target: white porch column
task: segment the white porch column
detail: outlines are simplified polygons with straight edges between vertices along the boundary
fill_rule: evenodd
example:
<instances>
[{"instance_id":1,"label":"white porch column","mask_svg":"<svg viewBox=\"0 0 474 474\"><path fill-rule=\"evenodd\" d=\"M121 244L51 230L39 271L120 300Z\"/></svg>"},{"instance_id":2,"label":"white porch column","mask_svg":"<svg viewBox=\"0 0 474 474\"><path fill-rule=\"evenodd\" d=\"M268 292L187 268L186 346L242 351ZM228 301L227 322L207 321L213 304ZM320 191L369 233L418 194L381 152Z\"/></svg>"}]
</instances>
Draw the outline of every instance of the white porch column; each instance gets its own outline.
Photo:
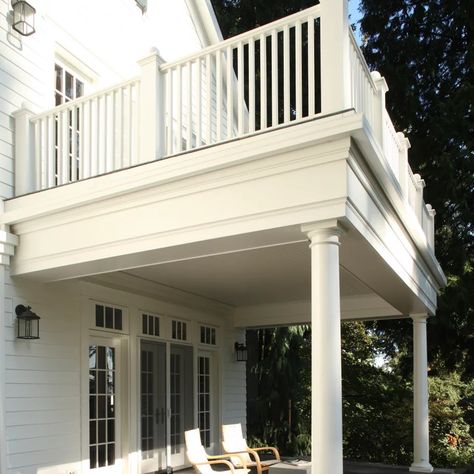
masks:
<instances>
[{"instance_id":1,"label":"white porch column","mask_svg":"<svg viewBox=\"0 0 474 474\"><path fill-rule=\"evenodd\" d=\"M336 221L332 221L303 226L302 230L307 233L310 240L311 256L311 285L312 363L312 474L343 474L342 443L342 406L340 308L339 252L339 238L342 232Z\"/></svg>"},{"instance_id":2,"label":"white porch column","mask_svg":"<svg viewBox=\"0 0 474 474\"><path fill-rule=\"evenodd\" d=\"M414 383L414 460L410 468L410 472L432 472L433 468L429 462L429 416L428 403L429 399L428 388L427 353L427 337L426 333L427 315L422 314L420 315L411 315L413 322L413 355L414 359L413 363Z\"/></svg>"}]
</instances>

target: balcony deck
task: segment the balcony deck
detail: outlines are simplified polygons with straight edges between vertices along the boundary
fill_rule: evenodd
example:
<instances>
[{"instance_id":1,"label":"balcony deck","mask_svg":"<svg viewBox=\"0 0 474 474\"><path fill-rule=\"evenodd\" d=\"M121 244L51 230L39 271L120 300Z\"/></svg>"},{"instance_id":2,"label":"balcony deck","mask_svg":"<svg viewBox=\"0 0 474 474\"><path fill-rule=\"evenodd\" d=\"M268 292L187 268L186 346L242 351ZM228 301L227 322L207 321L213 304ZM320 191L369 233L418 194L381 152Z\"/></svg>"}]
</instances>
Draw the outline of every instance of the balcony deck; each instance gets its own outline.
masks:
<instances>
[{"instance_id":1,"label":"balcony deck","mask_svg":"<svg viewBox=\"0 0 474 474\"><path fill-rule=\"evenodd\" d=\"M16 195L47 189L164 158L298 124L347 110L354 110L364 116L364 127L379 158L396 191L415 215L425 234L428 246L434 247L434 211L423 200L424 181L410 170L407 159L409 143L402 133L397 133L385 108L385 93L388 89L384 79L376 72L370 72L345 17L338 12L318 5L211 46L191 56L172 63L164 63L156 51L140 62L142 73L139 77L35 115L20 110L16 117L17 162Z\"/></svg>"}]
</instances>

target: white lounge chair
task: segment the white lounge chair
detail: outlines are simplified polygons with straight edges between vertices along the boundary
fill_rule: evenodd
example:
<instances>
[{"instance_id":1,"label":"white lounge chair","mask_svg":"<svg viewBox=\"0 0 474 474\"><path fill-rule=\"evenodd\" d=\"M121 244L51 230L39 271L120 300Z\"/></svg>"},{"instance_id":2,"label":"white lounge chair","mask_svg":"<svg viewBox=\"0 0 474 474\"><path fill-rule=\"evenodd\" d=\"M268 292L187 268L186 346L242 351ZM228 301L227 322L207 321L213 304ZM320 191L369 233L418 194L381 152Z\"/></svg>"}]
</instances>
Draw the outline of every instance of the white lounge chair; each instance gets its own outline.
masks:
<instances>
[{"instance_id":1,"label":"white lounge chair","mask_svg":"<svg viewBox=\"0 0 474 474\"><path fill-rule=\"evenodd\" d=\"M246 462L244 458L245 452L240 455L237 452L234 456L241 461L239 467L234 466L230 461L229 455L208 455L202 445L199 429L194 429L185 432L186 453L189 460L198 474L214 474L215 471L212 469L212 465L220 464L221 465L227 466L228 469L221 469L218 471L222 473L239 474L248 474L249 470L246 467Z\"/></svg>"},{"instance_id":2,"label":"white lounge chair","mask_svg":"<svg viewBox=\"0 0 474 474\"><path fill-rule=\"evenodd\" d=\"M280 455L277 449L269 446L254 448L249 448L246 441L243 436L241 424L222 425L223 440L222 444L225 453L232 454L231 459L234 465L238 467L242 466L240 459L242 458L242 454L239 456L234 456L233 453L244 453L245 465L247 467L255 467L258 474L268 470L270 466L280 462ZM262 461L258 453L262 451L271 451L276 459L266 460Z\"/></svg>"}]
</instances>

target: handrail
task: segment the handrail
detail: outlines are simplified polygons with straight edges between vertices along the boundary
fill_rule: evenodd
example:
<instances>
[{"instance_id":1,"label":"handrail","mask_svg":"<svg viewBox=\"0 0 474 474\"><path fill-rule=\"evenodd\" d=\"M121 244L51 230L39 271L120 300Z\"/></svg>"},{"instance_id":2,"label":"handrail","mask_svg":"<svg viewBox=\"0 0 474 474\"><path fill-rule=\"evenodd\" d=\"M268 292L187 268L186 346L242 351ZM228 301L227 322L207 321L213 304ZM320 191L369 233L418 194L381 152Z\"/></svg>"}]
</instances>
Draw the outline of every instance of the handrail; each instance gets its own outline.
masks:
<instances>
[{"instance_id":1,"label":"handrail","mask_svg":"<svg viewBox=\"0 0 474 474\"><path fill-rule=\"evenodd\" d=\"M217 51L245 40L253 38L269 30L280 29L286 24L299 19L303 19L312 16L317 19L320 15L320 5L316 5L301 11L266 24L249 31L240 34L229 38L216 44L208 46L196 53L186 56L175 61L163 64L160 68L161 71L165 71L176 67L183 63L189 62Z\"/></svg>"},{"instance_id":2,"label":"handrail","mask_svg":"<svg viewBox=\"0 0 474 474\"><path fill-rule=\"evenodd\" d=\"M353 29L349 27L349 36L350 40L359 59L364 69L367 76L367 78L374 91L376 91L376 86L373 80L370 70L359 46L352 30Z\"/></svg>"},{"instance_id":3,"label":"handrail","mask_svg":"<svg viewBox=\"0 0 474 474\"><path fill-rule=\"evenodd\" d=\"M52 114L59 113L70 108L74 106L79 106L85 103L93 100L97 98L111 93L119 89L125 88L129 86L137 83L141 80L139 76L123 82L114 85L95 92L91 94L83 96L79 98L72 100L41 113L32 116L31 121L34 122L38 120L42 119Z\"/></svg>"}]
</instances>

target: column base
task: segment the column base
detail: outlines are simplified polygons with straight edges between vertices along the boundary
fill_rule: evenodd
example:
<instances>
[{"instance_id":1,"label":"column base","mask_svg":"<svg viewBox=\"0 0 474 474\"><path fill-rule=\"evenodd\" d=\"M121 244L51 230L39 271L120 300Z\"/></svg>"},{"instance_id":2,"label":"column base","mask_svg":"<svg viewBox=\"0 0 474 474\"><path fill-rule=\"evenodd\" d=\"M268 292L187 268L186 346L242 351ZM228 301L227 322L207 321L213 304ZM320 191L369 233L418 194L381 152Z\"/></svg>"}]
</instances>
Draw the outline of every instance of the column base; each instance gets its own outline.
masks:
<instances>
[{"instance_id":1,"label":"column base","mask_svg":"<svg viewBox=\"0 0 474 474\"><path fill-rule=\"evenodd\" d=\"M426 462L427 463L422 462L420 463L414 463L410 466L409 471L410 472L426 472L430 473L433 472L433 468L430 463Z\"/></svg>"}]
</instances>

